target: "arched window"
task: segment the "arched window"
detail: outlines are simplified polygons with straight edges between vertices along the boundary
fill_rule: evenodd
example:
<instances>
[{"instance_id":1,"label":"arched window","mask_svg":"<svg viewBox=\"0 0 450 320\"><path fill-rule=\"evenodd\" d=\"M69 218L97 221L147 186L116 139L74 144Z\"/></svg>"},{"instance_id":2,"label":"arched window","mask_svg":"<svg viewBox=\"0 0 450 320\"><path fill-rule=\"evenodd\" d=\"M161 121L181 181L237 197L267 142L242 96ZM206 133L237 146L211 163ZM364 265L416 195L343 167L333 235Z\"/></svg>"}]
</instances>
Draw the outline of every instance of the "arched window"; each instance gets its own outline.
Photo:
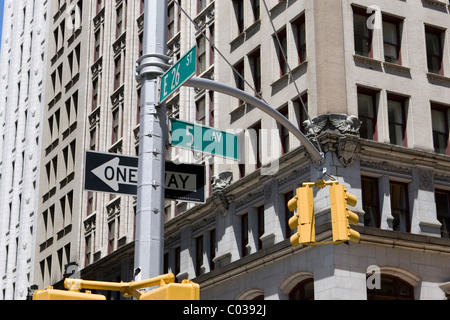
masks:
<instances>
[{"instance_id":1,"label":"arched window","mask_svg":"<svg viewBox=\"0 0 450 320\"><path fill-rule=\"evenodd\" d=\"M379 289L367 289L367 299L370 300L414 300L414 289L412 285L405 281L397 277L389 275L381 275L381 281Z\"/></svg>"},{"instance_id":2,"label":"arched window","mask_svg":"<svg viewBox=\"0 0 450 320\"><path fill-rule=\"evenodd\" d=\"M309 278L305 280L296 285L289 293L289 300L314 300L314 280L313 278Z\"/></svg>"},{"instance_id":3,"label":"arched window","mask_svg":"<svg viewBox=\"0 0 450 320\"><path fill-rule=\"evenodd\" d=\"M264 300L264 293L262 290L258 289L250 289L248 290L247 290L241 294L235 299L239 300Z\"/></svg>"}]
</instances>

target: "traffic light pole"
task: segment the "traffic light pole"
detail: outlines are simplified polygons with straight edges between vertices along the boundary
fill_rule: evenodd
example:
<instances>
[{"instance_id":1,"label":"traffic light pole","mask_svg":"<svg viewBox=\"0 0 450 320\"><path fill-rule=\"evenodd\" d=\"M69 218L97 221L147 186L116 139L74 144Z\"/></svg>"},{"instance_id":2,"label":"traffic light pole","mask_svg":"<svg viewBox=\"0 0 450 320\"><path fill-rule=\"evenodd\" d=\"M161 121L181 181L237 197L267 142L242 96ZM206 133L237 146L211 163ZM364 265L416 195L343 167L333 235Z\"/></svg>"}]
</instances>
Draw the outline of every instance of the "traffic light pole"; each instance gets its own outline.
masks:
<instances>
[{"instance_id":1,"label":"traffic light pole","mask_svg":"<svg viewBox=\"0 0 450 320\"><path fill-rule=\"evenodd\" d=\"M139 150L139 162L137 192L135 255L134 263L135 269L135 281L156 277L163 274L164 225L165 171L165 151L168 131L166 109L164 102L158 105L158 78L168 69L167 44L167 0L145 0L144 7L145 18L144 23L143 55L137 62L136 76L141 83Z\"/></svg>"}]
</instances>

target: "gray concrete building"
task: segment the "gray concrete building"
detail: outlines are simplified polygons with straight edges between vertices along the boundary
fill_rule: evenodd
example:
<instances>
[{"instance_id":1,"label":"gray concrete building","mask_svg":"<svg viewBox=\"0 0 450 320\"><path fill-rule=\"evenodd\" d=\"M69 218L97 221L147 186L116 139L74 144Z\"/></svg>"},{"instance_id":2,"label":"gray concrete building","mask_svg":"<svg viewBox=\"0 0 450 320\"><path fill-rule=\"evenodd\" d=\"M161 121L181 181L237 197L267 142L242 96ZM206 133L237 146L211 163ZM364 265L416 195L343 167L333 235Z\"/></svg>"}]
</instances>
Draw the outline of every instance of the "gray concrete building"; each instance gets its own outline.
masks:
<instances>
[{"instance_id":1,"label":"gray concrete building","mask_svg":"<svg viewBox=\"0 0 450 320\"><path fill-rule=\"evenodd\" d=\"M216 92L210 109L204 112L207 116L214 112L214 126L219 128L258 129L261 146L249 145L248 149L260 155L259 159L250 163L216 165L218 159L214 159L214 174L231 170L234 178L229 186L216 189L205 205L196 206L166 223L166 256L168 268L180 278L189 278L201 284L203 299L444 299L448 291L449 272L448 207L448 110L450 98L448 70L448 49L449 7L446 1L316 1L209 1L196 12L195 6L188 12L206 33L215 30L213 42L247 83L243 82L216 51L205 49L205 67L199 76L207 77L257 94L304 130L311 139L318 141L324 154L326 171L359 199L354 211L359 215L360 244L304 246L293 249L289 242L287 202L302 183L316 181L318 169L302 145L272 119L252 106ZM328 189L314 191L317 241L331 240L330 205ZM210 93L191 89L180 92L180 102L190 91L191 102L186 106L192 122L193 106L202 106L201 99ZM184 47L183 29L180 34L181 51L186 50L195 43L202 45L202 38L199 30ZM278 128L280 144L262 137L263 132ZM302 127L306 119L303 103L313 121ZM278 164L273 174L267 175L267 168L274 166L274 159ZM381 286L376 286L375 275Z\"/></svg>"},{"instance_id":2,"label":"gray concrete building","mask_svg":"<svg viewBox=\"0 0 450 320\"><path fill-rule=\"evenodd\" d=\"M46 40L48 22L46 10L48 1L40 3L25 1L5 1L4 12L2 43L0 57L0 211L0 300L25 300L28 293L28 289L34 282L34 240L36 232L35 224L37 215L40 160L41 132L42 124L41 119L45 86Z\"/></svg>"}]
</instances>

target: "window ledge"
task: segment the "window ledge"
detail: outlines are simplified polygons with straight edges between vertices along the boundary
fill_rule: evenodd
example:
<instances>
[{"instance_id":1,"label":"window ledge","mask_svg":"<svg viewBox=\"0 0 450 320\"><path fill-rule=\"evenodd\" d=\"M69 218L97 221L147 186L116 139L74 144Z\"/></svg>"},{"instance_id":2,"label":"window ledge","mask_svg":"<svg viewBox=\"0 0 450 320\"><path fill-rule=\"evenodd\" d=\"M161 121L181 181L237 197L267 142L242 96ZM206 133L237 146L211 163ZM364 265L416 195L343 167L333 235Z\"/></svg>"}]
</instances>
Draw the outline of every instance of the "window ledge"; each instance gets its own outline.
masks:
<instances>
[{"instance_id":1,"label":"window ledge","mask_svg":"<svg viewBox=\"0 0 450 320\"><path fill-rule=\"evenodd\" d=\"M428 72L427 75L428 81L432 84L448 87L450 87L450 78L442 75L440 75L433 73Z\"/></svg>"},{"instance_id":2,"label":"window ledge","mask_svg":"<svg viewBox=\"0 0 450 320\"><path fill-rule=\"evenodd\" d=\"M443 9L445 9L447 5L448 4L443 1L435 0L422 0L423 4L438 8Z\"/></svg>"},{"instance_id":3,"label":"window ledge","mask_svg":"<svg viewBox=\"0 0 450 320\"><path fill-rule=\"evenodd\" d=\"M363 56L356 54L353 55L353 56L356 64L360 64L371 69L376 69L381 71L382 63L382 61L374 59L369 57Z\"/></svg>"},{"instance_id":4,"label":"window ledge","mask_svg":"<svg viewBox=\"0 0 450 320\"><path fill-rule=\"evenodd\" d=\"M409 74L411 69L408 67L393 63L387 62L383 62L384 69L386 70L390 70L402 73L407 73Z\"/></svg>"}]
</instances>

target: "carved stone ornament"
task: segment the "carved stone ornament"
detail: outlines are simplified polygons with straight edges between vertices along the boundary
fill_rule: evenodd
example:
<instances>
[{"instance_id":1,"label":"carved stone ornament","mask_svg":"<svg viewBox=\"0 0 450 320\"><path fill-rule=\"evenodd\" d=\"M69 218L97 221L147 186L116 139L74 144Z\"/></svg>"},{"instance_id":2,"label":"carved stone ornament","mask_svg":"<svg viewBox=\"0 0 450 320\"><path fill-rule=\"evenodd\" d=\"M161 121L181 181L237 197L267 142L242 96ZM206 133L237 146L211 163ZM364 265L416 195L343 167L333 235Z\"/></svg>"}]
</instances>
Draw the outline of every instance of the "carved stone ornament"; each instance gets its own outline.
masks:
<instances>
[{"instance_id":1,"label":"carved stone ornament","mask_svg":"<svg viewBox=\"0 0 450 320\"><path fill-rule=\"evenodd\" d=\"M337 133L343 135L350 134L355 135L359 135L359 130L361 126L361 121L357 117L353 115L349 116L345 114L325 114L314 118L310 121L305 121L303 124L307 131L307 138L315 140L315 136L327 132Z\"/></svg>"},{"instance_id":2,"label":"carved stone ornament","mask_svg":"<svg viewBox=\"0 0 450 320\"><path fill-rule=\"evenodd\" d=\"M337 152L338 158L342 164L346 167L351 166L353 162L357 159L361 150L361 145L358 138L354 136L347 136L339 138Z\"/></svg>"},{"instance_id":3,"label":"carved stone ornament","mask_svg":"<svg viewBox=\"0 0 450 320\"><path fill-rule=\"evenodd\" d=\"M225 172L220 172L219 174L212 177L212 188L214 192L216 191L220 191L224 189L230 185L233 177L233 173L230 171L223 171Z\"/></svg>"}]
</instances>

